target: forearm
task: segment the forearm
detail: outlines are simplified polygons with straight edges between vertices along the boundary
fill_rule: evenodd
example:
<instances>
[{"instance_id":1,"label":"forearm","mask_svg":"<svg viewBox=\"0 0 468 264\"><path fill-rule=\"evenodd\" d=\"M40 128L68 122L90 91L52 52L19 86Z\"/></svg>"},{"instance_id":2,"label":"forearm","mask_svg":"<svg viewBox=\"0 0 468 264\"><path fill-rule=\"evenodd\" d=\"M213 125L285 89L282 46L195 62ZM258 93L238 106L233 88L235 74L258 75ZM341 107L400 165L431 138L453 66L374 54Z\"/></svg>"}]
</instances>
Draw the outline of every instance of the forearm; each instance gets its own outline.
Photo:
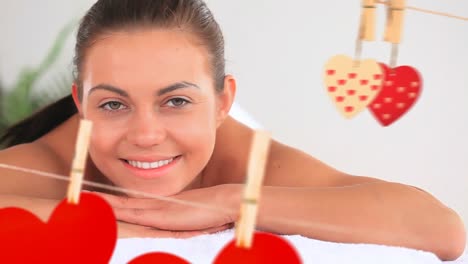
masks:
<instances>
[{"instance_id":1,"label":"forearm","mask_svg":"<svg viewBox=\"0 0 468 264\"><path fill-rule=\"evenodd\" d=\"M16 195L10 195L0 194L0 209L10 207L15 207L24 209L31 212L37 216L43 221L47 221L49 217L52 213L54 209L60 201L56 200L36 198Z\"/></svg>"},{"instance_id":2,"label":"forearm","mask_svg":"<svg viewBox=\"0 0 468 264\"><path fill-rule=\"evenodd\" d=\"M427 194L408 186L386 182L364 184L345 187L321 188L301 188L267 187L263 188L260 202L258 220L258 227L267 231L284 234L299 234L309 237L328 241L358 243L368 243L401 246L435 252L440 257L444 259L453 258L464 246L463 224L456 214Z\"/></svg>"},{"instance_id":3,"label":"forearm","mask_svg":"<svg viewBox=\"0 0 468 264\"><path fill-rule=\"evenodd\" d=\"M39 217L42 221L46 222L49 220L50 216L60 201L58 200L46 199L31 197L16 195L12 195L0 194L0 210L4 208L14 207L23 209L28 211ZM118 222L118 237L143 237L144 233L145 234L151 233L149 231L144 229L140 226L127 223Z\"/></svg>"}]
</instances>

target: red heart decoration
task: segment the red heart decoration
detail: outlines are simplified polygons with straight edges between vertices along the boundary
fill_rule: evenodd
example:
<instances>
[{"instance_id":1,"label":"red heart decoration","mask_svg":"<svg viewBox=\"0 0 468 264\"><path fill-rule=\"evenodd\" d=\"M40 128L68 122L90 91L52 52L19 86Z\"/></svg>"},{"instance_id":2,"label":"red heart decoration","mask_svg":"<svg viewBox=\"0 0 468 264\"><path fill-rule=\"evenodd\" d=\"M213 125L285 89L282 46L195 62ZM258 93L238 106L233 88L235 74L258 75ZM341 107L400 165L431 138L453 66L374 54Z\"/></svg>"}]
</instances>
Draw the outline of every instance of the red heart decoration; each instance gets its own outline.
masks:
<instances>
[{"instance_id":1,"label":"red heart decoration","mask_svg":"<svg viewBox=\"0 0 468 264\"><path fill-rule=\"evenodd\" d=\"M228 243L217 256L213 264L223 264L254 263L258 264L267 263L286 263L290 264L303 263L295 249L284 239L278 236L272 234L259 232L255 232L251 249L237 248L235 239Z\"/></svg>"},{"instance_id":2,"label":"red heart decoration","mask_svg":"<svg viewBox=\"0 0 468 264\"><path fill-rule=\"evenodd\" d=\"M0 262L5 263L37 263L45 259L46 255L44 248L43 240L46 236L46 231L44 223L36 216L29 212L18 208L7 208L5 209L0 209Z\"/></svg>"},{"instance_id":3,"label":"red heart decoration","mask_svg":"<svg viewBox=\"0 0 468 264\"><path fill-rule=\"evenodd\" d=\"M128 264L147 264L152 263L183 264L187 264L191 263L179 257L172 254L160 252L151 252L153 253L148 253L137 257L129 262Z\"/></svg>"},{"instance_id":4,"label":"red heart decoration","mask_svg":"<svg viewBox=\"0 0 468 264\"><path fill-rule=\"evenodd\" d=\"M115 216L110 205L101 198L93 194L81 193L79 205L69 204L65 199L56 207L47 223L43 222L33 214L25 210L17 208L10 208L0 209L0 262L5 263L37 263L41 262L56 263L108 263L112 256L116 244L117 234L117 226Z\"/></svg>"},{"instance_id":5,"label":"red heart decoration","mask_svg":"<svg viewBox=\"0 0 468 264\"><path fill-rule=\"evenodd\" d=\"M385 81L380 92L368 106L368 108L381 125L388 126L397 120L411 108L420 96L422 84L422 80L420 75L417 70L409 66L401 66L391 69L381 62L380 65L385 75Z\"/></svg>"}]
</instances>

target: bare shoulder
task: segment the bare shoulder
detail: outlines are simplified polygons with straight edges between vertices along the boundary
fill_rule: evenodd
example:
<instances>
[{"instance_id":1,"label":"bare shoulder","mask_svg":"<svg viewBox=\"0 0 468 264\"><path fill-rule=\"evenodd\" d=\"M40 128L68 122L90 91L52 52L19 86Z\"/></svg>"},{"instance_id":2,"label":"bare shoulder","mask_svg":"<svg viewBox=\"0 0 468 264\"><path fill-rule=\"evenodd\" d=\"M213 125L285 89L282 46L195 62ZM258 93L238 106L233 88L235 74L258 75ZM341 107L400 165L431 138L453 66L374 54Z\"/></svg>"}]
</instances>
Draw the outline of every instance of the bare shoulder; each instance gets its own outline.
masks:
<instances>
[{"instance_id":1,"label":"bare shoulder","mask_svg":"<svg viewBox=\"0 0 468 264\"><path fill-rule=\"evenodd\" d=\"M342 186L380 181L374 178L358 176L353 176L338 170L299 149L282 143L276 140L272 140L270 148L264 181L264 185L277 186L304 187L325 187ZM244 183L251 143L255 131L230 117L228 117L218 130L214 153L210 162L207 167L207 184L210 185L226 183Z\"/></svg>"},{"instance_id":2,"label":"bare shoulder","mask_svg":"<svg viewBox=\"0 0 468 264\"><path fill-rule=\"evenodd\" d=\"M308 154L301 150L281 143L273 139L271 144L266 171L265 180L265 185L280 186L303 187L332 187L343 186L381 181L381 180L374 178L359 176L354 176L341 171Z\"/></svg>"},{"instance_id":3,"label":"bare shoulder","mask_svg":"<svg viewBox=\"0 0 468 264\"><path fill-rule=\"evenodd\" d=\"M0 194L10 194L53 199L58 198L63 198L66 188L66 182L58 180L35 175L29 173L17 171L5 168L0 168ZM14 146L0 151L0 163L7 164L24 168L37 170L64 175L66 171L66 165L53 149L39 141L36 141L31 143Z\"/></svg>"}]
</instances>

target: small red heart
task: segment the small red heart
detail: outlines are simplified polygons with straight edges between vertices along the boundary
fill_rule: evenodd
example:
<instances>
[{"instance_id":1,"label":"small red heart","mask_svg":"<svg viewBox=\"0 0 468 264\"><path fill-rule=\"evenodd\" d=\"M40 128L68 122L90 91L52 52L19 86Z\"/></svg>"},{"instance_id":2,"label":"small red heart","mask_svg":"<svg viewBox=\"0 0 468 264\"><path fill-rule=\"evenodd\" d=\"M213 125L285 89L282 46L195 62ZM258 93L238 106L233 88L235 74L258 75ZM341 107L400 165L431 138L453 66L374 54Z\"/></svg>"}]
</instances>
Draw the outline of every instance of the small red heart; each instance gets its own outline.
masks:
<instances>
[{"instance_id":1,"label":"small red heart","mask_svg":"<svg viewBox=\"0 0 468 264\"><path fill-rule=\"evenodd\" d=\"M335 70L327 70L327 75L334 75L335 74Z\"/></svg>"},{"instance_id":2,"label":"small red heart","mask_svg":"<svg viewBox=\"0 0 468 264\"><path fill-rule=\"evenodd\" d=\"M386 82L377 96L368 106L368 108L381 125L387 126L398 120L403 115L412 107L419 97L422 87L422 80L420 75L417 70L409 66L401 66L391 69L386 65L382 63L380 63L384 73Z\"/></svg>"},{"instance_id":3,"label":"small red heart","mask_svg":"<svg viewBox=\"0 0 468 264\"><path fill-rule=\"evenodd\" d=\"M129 262L127 263L130 264L148 264L152 263L177 264L187 264L191 263L175 255L167 253L161 252L151 252L153 253L148 253L137 257Z\"/></svg>"},{"instance_id":4,"label":"small red heart","mask_svg":"<svg viewBox=\"0 0 468 264\"><path fill-rule=\"evenodd\" d=\"M351 96L355 94L357 92L354 90L347 90L347 94Z\"/></svg>"},{"instance_id":5,"label":"small red heart","mask_svg":"<svg viewBox=\"0 0 468 264\"><path fill-rule=\"evenodd\" d=\"M352 112L354 109L354 107L350 106L346 106L345 109L346 112Z\"/></svg>"},{"instance_id":6,"label":"small red heart","mask_svg":"<svg viewBox=\"0 0 468 264\"><path fill-rule=\"evenodd\" d=\"M339 80L338 81L338 85L345 85L346 84L346 80L342 79L341 79Z\"/></svg>"},{"instance_id":7,"label":"small red heart","mask_svg":"<svg viewBox=\"0 0 468 264\"><path fill-rule=\"evenodd\" d=\"M330 86L329 88L328 86L328 91L331 92L335 92L336 91L336 87L334 86Z\"/></svg>"},{"instance_id":8,"label":"small red heart","mask_svg":"<svg viewBox=\"0 0 468 264\"><path fill-rule=\"evenodd\" d=\"M342 96L337 96L336 99L337 102L343 102L345 98Z\"/></svg>"},{"instance_id":9,"label":"small red heart","mask_svg":"<svg viewBox=\"0 0 468 264\"><path fill-rule=\"evenodd\" d=\"M10 208L0 209L0 262L5 263L35 263L39 262L56 263L108 263L112 256L117 237L117 226L115 216L110 206L101 198L92 194L81 194L79 205L69 204L65 199L57 206L51 215L49 221L45 223L28 211L18 208Z\"/></svg>"},{"instance_id":10,"label":"small red heart","mask_svg":"<svg viewBox=\"0 0 468 264\"><path fill-rule=\"evenodd\" d=\"M355 73L349 73L348 76L351 80L352 79L356 78L357 74Z\"/></svg>"},{"instance_id":11,"label":"small red heart","mask_svg":"<svg viewBox=\"0 0 468 264\"><path fill-rule=\"evenodd\" d=\"M369 81L367 80L360 80L361 85L367 85Z\"/></svg>"},{"instance_id":12,"label":"small red heart","mask_svg":"<svg viewBox=\"0 0 468 264\"><path fill-rule=\"evenodd\" d=\"M382 77L382 75L380 74L375 74L374 76L374 80L380 80Z\"/></svg>"},{"instance_id":13,"label":"small red heart","mask_svg":"<svg viewBox=\"0 0 468 264\"><path fill-rule=\"evenodd\" d=\"M380 86L378 85L372 85L371 88L373 91L378 90Z\"/></svg>"},{"instance_id":14,"label":"small red heart","mask_svg":"<svg viewBox=\"0 0 468 264\"><path fill-rule=\"evenodd\" d=\"M292 245L291 245L284 239L278 236L272 234L259 232L255 232L251 249L237 248L235 239L228 243L217 256L214 261L214 264L227 264L250 263L256 263L260 264L265 263L286 263L291 264L302 263L301 258Z\"/></svg>"},{"instance_id":15,"label":"small red heart","mask_svg":"<svg viewBox=\"0 0 468 264\"><path fill-rule=\"evenodd\" d=\"M366 96L359 96L359 98L362 102L363 101L367 100L368 97Z\"/></svg>"}]
</instances>

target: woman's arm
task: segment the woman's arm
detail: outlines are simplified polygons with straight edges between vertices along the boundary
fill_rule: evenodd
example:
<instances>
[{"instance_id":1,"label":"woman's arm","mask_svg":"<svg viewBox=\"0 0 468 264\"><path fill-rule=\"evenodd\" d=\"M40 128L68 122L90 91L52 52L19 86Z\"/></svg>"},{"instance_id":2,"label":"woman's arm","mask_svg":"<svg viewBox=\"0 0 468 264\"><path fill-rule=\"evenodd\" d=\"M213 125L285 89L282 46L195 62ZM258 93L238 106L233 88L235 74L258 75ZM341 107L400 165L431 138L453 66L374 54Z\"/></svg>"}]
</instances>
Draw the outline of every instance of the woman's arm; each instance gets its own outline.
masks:
<instances>
[{"instance_id":1,"label":"woman's arm","mask_svg":"<svg viewBox=\"0 0 468 264\"><path fill-rule=\"evenodd\" d=\"M117 233L119 238L143 237L162 238L170 237L173 238L186 238L198 235L217 232L229 228L229 225L212 228L206 230L188 231L182 231L160 230L144 226L118 221L117 224ZM0 209L12 207L24 209L32 213L44 222L47 222L55 208L60 202L59 200L37 198L15 195L10 195L0 194Z\"/></svg>"},{"instance_id":2,"label":"woman's arm","mask_svg":"<svg viewBox=\"0 0 468 264\"><path fill-rule=\"evenodd\" d=\"M297 234L327 241L354 243L366 243L408 247L432 252L442 259L451 260L461 255L465 245L464 225L456 214L426 193L402 184L382 182L373 182L339 187L297 187L263 186L259 204L259 212L257 222L257 229L280 234ZM221 227L239 220L239 211L244 184L224 184L211 187L185 191L169 198L192 204L176 203L157 199L124 197L105 194L99 194L113 206L117 219L137 225L146 226L164 230L183 231L191 230L195 231Z\"/></svg>"},{"instance_id":3,"label":"woman's arm","mask_svg":"<svg viewBox=\"0 0 468 264\"><path fill-rule=\"evenodd\" d=\"M455 259L463 253L466 241L466 236L462 220L454 211L444 205L428 193L414 187L367 177L352 176L338 171L302 152L276 142L272 142L267 170L265 186L262 197L263 201L259 215L260 227L271 231L289 234L300 234L310 237L339 242L370 243L401 246L434 252L442 259ZM312 227L276 223L270 220L275 216L286 216L290 219L297 219L310 223Z\"/></svg>"},{"instance_id":4,"label":"woman's arm","mask_svg":"<svg viewBox=\"0 0 468 264\"><path fill-rule=\"evenodd\" d=\"M422 190L406 185L388 182L375 178L349 175L331 167L304 152L282 144L273 140L270 147L264 182L265 187L262 192L259 216L259 227L274 232L285 234L300 234L310 237L339 242L371 243L402 246L427 250L436 253L441 259L454 259L464 251L466 235L463 224L459 216L453 211ZM228 118L220 129L220 134L217 140L217 153L220 160L235 160L230 166L236 175L245 175L253 130L232 119ZM302 226L272 221L277 217L306 222L311 226ZM234 182L243 183L245 178L236 178ZM225 175L225 170L219 169L217 175ZM235 209L238 197L232 203Z\"/></svg>"},{"instance_id":5,"label":"woman's arm","mask_svg":"<svg viewBox=\"0 0 468 264\"><path fill-rule=\"evenodd\" d=\"M400 184L383 182L377 182L341 187L326 187L322 188L302 187L279 187L267 186L263 188L260 202L258 220L258 228L272 232L284 234L299 234L309 237L329 241L355 243L367 243L400 246L433 252L440 258L444 260L454 260L462 254L465 246L465 235L463 223L456 213L444 206L428 194L411 187Z\"/></svg>"},{"instance_id":6,"label":"woman's arm","mask_svg":"<svg viewBox=\"0 0 468 264\"><path fill-rule=\"evenodd\" d=\"M32 213L38 217L44 222L48 220L54 209L58 205L60 201L58 200L46 199L29 197L17 195L0 194L0 209L4 208L13 207L20 208L28 211Z\"/></svg>"}]
</instances>

